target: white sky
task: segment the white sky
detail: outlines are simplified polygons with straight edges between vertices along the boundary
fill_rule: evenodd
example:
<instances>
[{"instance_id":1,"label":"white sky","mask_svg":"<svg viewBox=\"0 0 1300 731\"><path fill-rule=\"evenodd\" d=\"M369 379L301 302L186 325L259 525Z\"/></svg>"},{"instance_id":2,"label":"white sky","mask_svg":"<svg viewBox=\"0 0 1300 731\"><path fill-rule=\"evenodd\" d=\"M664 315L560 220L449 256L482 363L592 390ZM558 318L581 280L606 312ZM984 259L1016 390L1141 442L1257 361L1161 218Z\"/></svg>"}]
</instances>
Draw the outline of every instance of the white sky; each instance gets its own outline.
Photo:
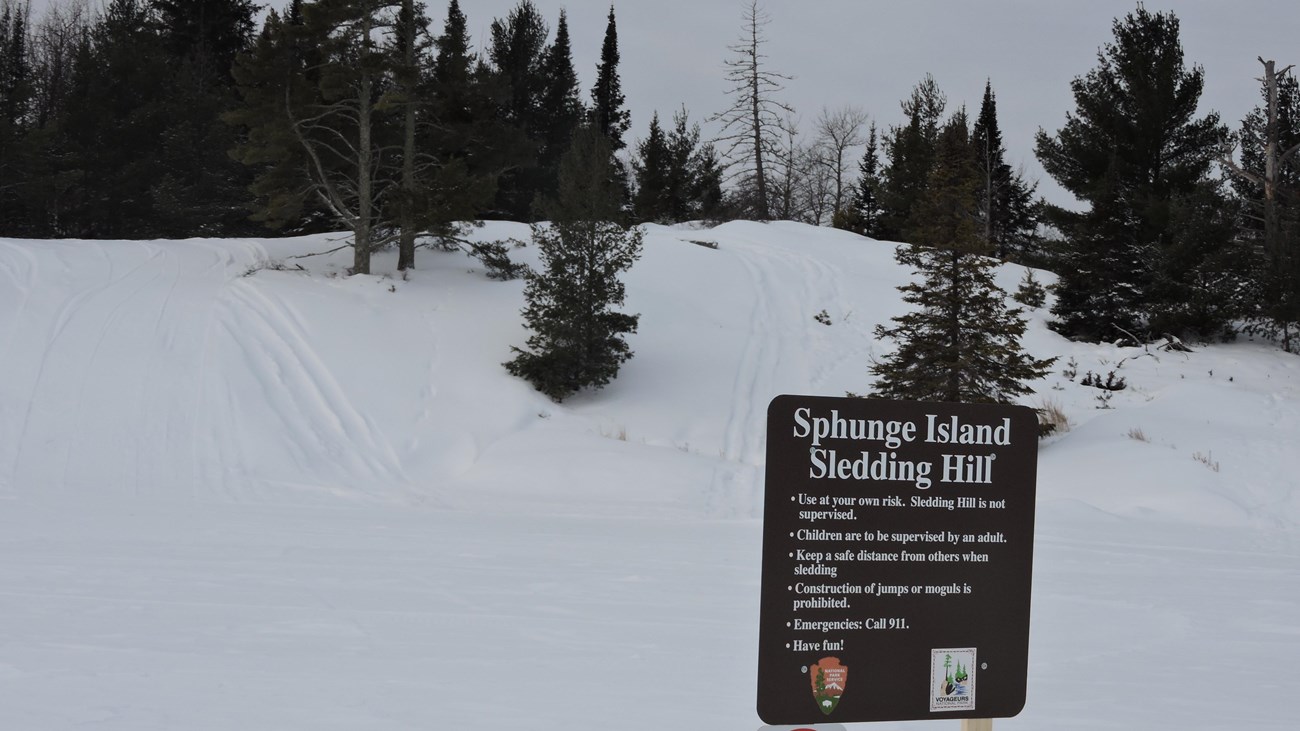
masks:
<instances>
[{"instance_id":1,"label":"white sky","mask_svg":"<svg viewBox=\"0 0 1300 731\"><path fill-rule=\"evenodd\" d=\"M902 121L898 103L928 71L949 97L949 110L963 103L977 112L986 77L992 79L1009 162L1040 182L1040 192L1055 202L1066 204L1071 199L1043 173L1033 156L1033 136L1039 126L1055 133L1073 106L1069 81L1095 67L1098 47L1111 40L1111 20L1136 8L1132 0L1045 1L1041 0L799 0L767 0L769 68L793 76L782 98L798 111L803 131L810 131L821 107L859 106L884 128ZM741 30L742 0L622 0L615 3L621 54L620 74L632 117L632 137L643 138L654 110L666 121L684 103L694 120L702 122L727 104L723 62ZM1173 10L1180 19L1186 60L1204 66L1207 80L1201 110L1218 110L1233 128L1258 99L1259 55L1283 64L1300 63L1300 3L1293 0L1167 0L1147 2L1150 11ZM533 0L553 28L561 7L567 10L575 59L585 99L593 82L609 6L609 0ZM518 0L460 0L475 44L483 42L493 18L504 17ZM447 0L427 0L435 33L441 30ZM73 0L35 0L34 5Z\"/></svg>"}]
</instances>

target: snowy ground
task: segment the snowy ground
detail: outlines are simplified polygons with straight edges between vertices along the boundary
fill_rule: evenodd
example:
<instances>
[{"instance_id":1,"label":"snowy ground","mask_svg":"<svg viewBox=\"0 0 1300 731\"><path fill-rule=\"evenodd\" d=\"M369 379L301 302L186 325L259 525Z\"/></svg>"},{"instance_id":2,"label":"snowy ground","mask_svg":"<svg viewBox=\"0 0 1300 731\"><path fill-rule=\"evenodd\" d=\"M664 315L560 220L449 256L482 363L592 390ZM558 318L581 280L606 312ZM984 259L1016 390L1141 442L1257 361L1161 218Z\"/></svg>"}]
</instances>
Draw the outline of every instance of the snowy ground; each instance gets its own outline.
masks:
<instances>
[{"instance_id":1,"label":"snowy ground","mask_svg":"<svg viewBox=\"0 0 1300 731\"><path fill-rule=\"evenodd\" d=\"M633 358L610 388L556 406L502 370L511 345L523 344L521 282L491 282L463 255L421 251L420 269L404 280L381 255L373 277L340 277L349 256L287 258L334 247L328 239L153 242L0 242L0 729L569 729L760 728L754 712L764 411L775 394L868 391L873 326L900 311L895 286L906 279L886 244L793 224L731 224L710 230L652 228L630 281L628 309L643 315ZM1249 341L1177 353L1067 343L1051 333L1036 312L1026 342L1038 356L1062 356L1029 404L1051 399L1071 418L1072 430L1041 445L1029 702L1021 717L996 722L997 729L1294 729L1292 690L1300 650L1300 359ZM1130 384L1104 408L1081 378L1113 370ZM475 235L528 237L526 227L497 223ZM1001 282L1013 289L1023 270L1006 267ZM309 271L253 270L276 261Z\"/></svg>"}]
</instances>

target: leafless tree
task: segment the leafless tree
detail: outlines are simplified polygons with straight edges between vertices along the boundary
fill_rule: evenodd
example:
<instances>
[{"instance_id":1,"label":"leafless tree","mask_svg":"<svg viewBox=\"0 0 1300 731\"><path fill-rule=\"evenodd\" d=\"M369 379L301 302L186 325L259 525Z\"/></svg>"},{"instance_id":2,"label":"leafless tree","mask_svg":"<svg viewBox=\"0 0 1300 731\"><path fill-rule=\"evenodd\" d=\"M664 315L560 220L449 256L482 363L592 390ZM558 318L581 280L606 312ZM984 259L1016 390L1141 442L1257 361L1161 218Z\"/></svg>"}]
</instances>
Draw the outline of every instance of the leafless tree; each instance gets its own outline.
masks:
<instances>
[{"instance_id":1,"label":"leafless tree","mask_svg":"<svg viewBox=\"0 0 1300 731\"><path fill-rule=\"evenodd\" d=\"M819 226L830 222L835 211L834 202L836 191L836 179L832 173L833 167L830 163L828 148L823 144L815 144L803 146L800 162L802 170L799 180L798 209L797 219L810 224Z\"/></svg>"},{"instance_id":2,"label":"leafless tree","mask_svg":"<svg viewBox=\"0 0 1300 731\"><path fill-rule=\"evenodd\" d=\"M86 31L89 23L88 13L84 5L77 3L66 5L50 5L33 30L31 53L35 95L33 102L34 125L39 128L45 128L63 102L71 84L73 64L79 40Z\"/></svg>"},{"instance_id":3,"label":"leafless tree","mask_svg":"<svg viewBox=\"0 0 1300 731\"><path fill-rule=\"evenodd\" d=\"M779 220L799 220L801 211L797 209L798 195L801 188L805 167L806 152L800 140L797 120L789 117L781 121L779 128L781 136L777 145L770 151L769 200L768 210L771 218Z\"/></svg>"},{"instance_id":4,"label":"leafless tree","mask_svg":"<svg viewBox=\"0 0 1300 731\"><path fill-rule=\"evenodd\" d=\"M768 220L772 214L769 166L771 158L781 148L783 116L793 114L793 109L775 97L784 89L782 82L792 78L767 68L767 56L762 50L766 39L762 30L770 21L770 17L760 9L756 0L750 0L742 15L744 25L741 38L729 48L734 57L725 62L728 69L726 78L733 86L726 92L731 99L730 108L710 118L709 122L721 122L722 128L716 141L722 149L728 170L727 179L737 184L747 198L752 198L752 214L760 220Z\"/></svg>"},{"instance_id":5,"label":"leafless tree","mask_svg":"<svg viewBox=\"0 0 1300 731\"><path fill-rule=\"evenodd\" d=\"M861 130L869 117L861 108L846 106L833 111L824 107L817 121L817 139L816 146L820 151L818 162L826 168L833 187L832 202L832 212L843 210L850 185L846 180L852 158L850 151L866 143Z\"/></svg>"}]
</instances>

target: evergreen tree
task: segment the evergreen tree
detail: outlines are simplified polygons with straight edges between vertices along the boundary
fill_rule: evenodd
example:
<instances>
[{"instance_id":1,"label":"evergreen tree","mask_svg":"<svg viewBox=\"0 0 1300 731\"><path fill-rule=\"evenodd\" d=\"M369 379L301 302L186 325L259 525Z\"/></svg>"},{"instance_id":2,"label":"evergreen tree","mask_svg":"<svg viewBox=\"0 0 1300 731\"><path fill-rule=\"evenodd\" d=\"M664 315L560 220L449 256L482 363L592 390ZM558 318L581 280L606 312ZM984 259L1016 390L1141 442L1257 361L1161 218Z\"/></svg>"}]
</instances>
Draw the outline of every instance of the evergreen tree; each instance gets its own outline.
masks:
<instances>
[{"instance_id":1,"label":"evergreen tree","mask_svg":"<svg viewBox=\"0 0 1300 731\"><path fill-rule=\"evenodd\" d=\"M722 172L712 145L701 146L699 124L690 124L688 112L684 108L674 114L674 125L671 132L665 133L660 125L657 113L653 116L648 138L638 144L636 157L632 163L638 186L633 205L636 220L663 223L673 223L696 219L706 219L717 214L722 202Z\"/></svg>"},{"instance_id":2,"label":"evergreen tree","mask_svg":"<svg viewBox=\"0 0 1300 731\"><path fill-rule=\"evenodd\" d=\"M153 212L161 234L174 237L200 235L217 236L253 232L247 220L250 197L247 189L252 179L250 171L226 153L238 143L237 130L220 119L238 104L232 75L235 56L246 49L253 39L255 6L247 0L152 0L159 26L161 50L169 74L157 102L159 114L167 126L157 144L161 174L151 189Z\"/></svg>"},{"instance_id":3,"label":"evergreen tree","mask_svg":"<svg viewBox=\"0 0 1300 731\"><path fill-rule=\"evenodd\" d=\"M869 127L865 150L859 165L859 175L849 207L843 213L837 212L833 223L834 227L855 232L861 235L873 238L881 238L881 211L878 194L881 184L879 156L879 140L877 128L874 122Z\"/></svg>"},{"instance_id":4,"label":"evergreen tree","mask_svg":"<svg viewBox=\"0 0 1300 731\"><path fill-rule=\"evenodd\" d=\"M915 226L910 232L912 244L899 247L895 256L900 263L913 267L921 279L899 287L912 311L893 319L892 327L877 326L876 337L896 340L899 349L870 368L877 379L874 394L883 398L972 403L1009 403L1033 390L1026 384L1045 375L1052 361L1031 358L1018 342L1026 327L1019 310L1006 307L1006 293L994 283L995 264L971 214L976 209L979 180L964 114L958 113L945 127L937 146L935 164L922 198L916 204Z\"/></svg>"},{"instance_id":5,"label":"evergreen tree","mask_svg":"<svg viewBox=\"0 0 1300 731\"><path fill-rule=\"evenodd\" d=\"M611 5L608 17L608 22L601 51L601 60L597 67L596 82L592 89L592 112L594 125L610 142L610 146L615 153L627 147L623 137L630 127L630 113L626 110L618 69L620 58L614 9Z\"/></svg>"},{"instance_id":6,"label":"evergreen tree","mask_svg":"<svg viewBox=\"0 0 1300 731\"><path fill-rule=\"evenodd\" d=\"M238 58L233 72L242 102L223 117L227 123L244 129L244 136L230 154L255 173L249 191L254 197L251 219L272 229L292 232L315 229L329 218L322 203L313 190L309 156L290 113L318 103L317 83L321 64L316 47L307 42L300 0L294 0L282 18L274 9L270 11L261 31L249 49Z\"/></svg>"},{"instance_id":7,"label":"evergreen tree","mask_svg":"<svg viewBox=\"0 0 1300 731\"><path fill-rule=\"evenodd\" d=\"M626 169L617 156L626 146L624 136L630 127L630 114L626 108L618 70L620 58L614 9L611 5L599 63L596 72L596 81L592 89L591 124L609 140L611 149L610 174L623 191L624 203L630 203L629 183Z\"/></svg>"},{"instance_id":8,"label":"evergreen tree","mask_svg":"<svg viewBox=\"0 0 1300 731\"><path fill-rule=\"evenodd\" d=\"M514 146L525 150L525 157L502 174L492 215L520 221L531 220L534 196L545 186L545 176L537 161L541 148L542 131L547 128L544 119L546 112L542 100L548 86L543 64L547 49L546 43L549 30L540 13L530 0L523 0L503 19L494 20L491 26L488 53L494 77L493 85L498 88L498 117L516 131L512 134Z\"/></svg>"},{"instance_id":9,"label":"evergreen tree","mask_svg":"<svg viewBox=\"0 0 1300 731\"><path fill-rule=\"evenodd\" d=\"M508 97L508 88L499 74L476 60L472 53L467 21L456 0L450 0L442 34L435 41L438 50L433 63L429 96L433 99L430 111L431 123L425 131L421 143L422 152L438 159L459 161L481 187L491 187L488 200L480 204L478 210L465 218L476 218L478 213L491 207L497 179L503 171L530 166L535 159L535 149L523 135L521 129L498 115L498 102Z\"/></svg>"},{"instance_id":10,"label":"evergreen tree","mask_svg":"<svg viewBox=\"0 0 1300 731\"><path fill-rule=\"evenodd\" d=\"M989 81L986 85L979 115L972 129L972 144L982 179L978 208L985 240L991 245L994 255L1001 259L1021 260L1032 248L1037 221L1037 208L1034 202L1035 185L1027 184L1005 161L1005 150L998 124L995 96Z\"/></svg>"},{"instance_id":11,"label":"evergreen tree","mask_svg":"<svg viewBox=\"0 0 1300 731\"><path fill-rule=\"evenodd\" d=\"M165 173L160 161L158 141L165 136L168 123L161 101L169 73L154 13L144 0L112 0L79 47L74 64L72 85L60 117L58 151L63 163L58 173L71 183L60 206L61 234L86 238L154 237L160 233L154 223L153 186Z\"/></svg>"},{"instance_id":12,"label":"evergreen tree","mask_svg":"<svg viewBox=\"0 0 1300 731\"><path fill-rule=\"evenodd\" d=\"M554 41L546 50L540 63L544 86L540 100L542 113L536 139L540 147L538 160L542 175L538 192L544 197L554 197L558 181L558 166L585 112L579 97L579 85L572 58L566 13L561 10Z\"/></svg>"},{"instance_id":13,"label":"evergreen tree","mask_svg":"<svg viewBox=\"0 0 1300 731\"><path fill-rule=\"evenodd\" d=\"M258 7L250 0L151 0L161 28L162 44L169 57L197 67L191 74L201 78L213 78L223 84L231 82L234 61L237 55L245 50L255 33L255 17Z\"/></svg>"},{"instance_id":14,"label":"evergreen tree","mask_svg":"<svg viewBox=\"0 0 1300 731\"><path fill-rule=\"evenodd\" d=\"M946 100L933 77L928 74L901 105L908 121L905 125L892 127L885 137L883 147L888 162L882 173L878 194L880 212L877 238L900 240L905 231L915 225L913 209L924 192L934 163L935 150Z\"/></svg>"},{"instance_id":15,"label":"evergreen tree","mask_svg":"<svg viewBox=\"0 0 1300 731\"><path fill-rule=\"evenodd\" d=\"M30 109L34 94L33 78L27 51L27 30L25 20L29 10L24 6L11 5L7 2L0 6L0 235L15 235L30 231L31 222L27 219L32 213L25 208L26 188L31 185L33 173L27 138L31 128Z\"/></svg>"},{"instance_id":16,"label":"evergreen tree","mask_svg":"<svg viewBox=\"0 0 1300 731\"><path fill-rule=\"evenodd\" d=\"M672 155L667 138L660 124L657 111L652 118L647 138L637 145L637 156L632 163L637 189L633 199L633 206L636 220L663 223L671 222L670 217L670 159Z\"/></svg>"},{"instance_id":17,"label":"evergreen tree","mask_svg":"<svg viewBox=\"0 0 1300 731\"><path fill-rule=\"evenodd\" d=\"M701 136L698 124L691 125L685 107L674 113L674 126L667 138L668 166L668 179L666 209L666 216L669 221L680 222L694 218L698 212L700 195L697 151Z\"/></svg>"},{"instance_id":18,"label":"evergreen tree","mask_svg":"<svg viewBox=\"0 0 1300 731\"><path fill-rule=\"evenodd\" d=\"M579 130L560 167L558 196L543 203L543 212L551 221L550 226L534 225L534 240L539 248L545 271L530 274L525 293L527 304L522 313L531 333L525 349L513 348L516 357L504 365L510 373L525 379L557 402L585 388L606 386L616 375L622 363L631 358L631 351L623 336L636 331L638 316L616 311L625 300L625 288L619 278L640 256L643 234L638 228L627 231L615 222L620 213L620 192L604 174L611 151L604 135L588 126Z\"/></svg>"},{"instance_id":19,"label":"evergreen tree","mask_svg":"<svg viewBox=\"0 0 1300 731\"><path fill-rule=\"evenodd\" d=\"M693 178L690 190L692 218L708 221L720 220L725 213L725 202L722 184L724 175L722 165L712 143L704 143L693 153L691 168L693 172Z\"/></svg>"},{"instance_id":20,"label":"evergreen tree","mask_svg":"<svg viewBox=\"0 0 1300 731\"><path fill-rule=\"evenodd\" d=\"M1204 81L1201 67L1185 68L1178 21L1172 14L1152 13L1141 6L1113 24L1114 40L1099 53L1099 66L1071 83L1077 108L1054 137L1039 131L1036 151L1047 172L1091 209L1080 214L1049 206L1048 214L1066 238L1053 327L1071 337L1090 340L1119 338L1155 327L1177 333L1186 330L1202 332L1226 327L1226 321L1200 322L1178 318L1171 297L1184 296L1191 280L1206 281L1224 239L1200 237L1196 246L1178 245L1177 231L1200 227L1215 228L1212 220L1178 222L1174 216L1206 215L1216 207L1194 204L1196 198L1216 195L1207 178L1224 132L1216 113L1195 117ZM1235 285L1227 277L1215 279L1224 288L1215 295L1228 299Z\"/></svg>"}]
</instances>

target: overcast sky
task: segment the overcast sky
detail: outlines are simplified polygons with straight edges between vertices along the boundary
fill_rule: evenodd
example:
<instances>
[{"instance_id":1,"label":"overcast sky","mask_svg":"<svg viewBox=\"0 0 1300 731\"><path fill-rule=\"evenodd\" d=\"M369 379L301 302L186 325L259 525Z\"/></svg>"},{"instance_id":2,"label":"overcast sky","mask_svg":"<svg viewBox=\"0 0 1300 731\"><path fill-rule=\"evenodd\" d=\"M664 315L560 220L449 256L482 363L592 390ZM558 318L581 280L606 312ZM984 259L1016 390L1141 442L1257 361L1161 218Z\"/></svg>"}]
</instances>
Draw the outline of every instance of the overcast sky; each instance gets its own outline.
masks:
<instances>
[{"instance_id":1,"label":"overcast sky","mask_svg":"<svg viewBox=\"0 0 1300 731\"><path fill-rule=\"evenodd\" d=\"M772 20L766 28L769 68L793 76L781 98L796 109L804 131L810 131L822 107L860 106L883 128L902 122L899 102L927 72L934 75L953 109L964 103L977 114L986 77L993 82L1009 162L1040 182L1040 192L1058 204L1071 199L1044 174L1033 156L1033 135L1039 127L1055 133L1073 106L1069 81L1095 67L1098 47L1111 40L1111 20L1134 10L1137 2L1116 0L769 0L761 4ZM655 109L666 123L684 103L693 120L701 122L727 105L724 59L741 32L743 0L619 0L614 3L619 32L622 85L632 116L632 137L643 138ZM1186 61L1203 66L1207 77L1201 112L1216 109L1233 128L1258 100L1259 55L1287 64L1300 62L1300 0L1168 0L1146 2L1151 11L1173 11L1180 20ZM533 0L554 28L561 7L567 10L574 56L586 101L593 81L610 4L609 0ZM492 19L505 16L518 0L460 0L475 44L483 43ZM435 34L441 30L447 0L427 0ZM35 7L44 2L73 2L78 0L34 0Z\"/></svg>"}]
</instances>

